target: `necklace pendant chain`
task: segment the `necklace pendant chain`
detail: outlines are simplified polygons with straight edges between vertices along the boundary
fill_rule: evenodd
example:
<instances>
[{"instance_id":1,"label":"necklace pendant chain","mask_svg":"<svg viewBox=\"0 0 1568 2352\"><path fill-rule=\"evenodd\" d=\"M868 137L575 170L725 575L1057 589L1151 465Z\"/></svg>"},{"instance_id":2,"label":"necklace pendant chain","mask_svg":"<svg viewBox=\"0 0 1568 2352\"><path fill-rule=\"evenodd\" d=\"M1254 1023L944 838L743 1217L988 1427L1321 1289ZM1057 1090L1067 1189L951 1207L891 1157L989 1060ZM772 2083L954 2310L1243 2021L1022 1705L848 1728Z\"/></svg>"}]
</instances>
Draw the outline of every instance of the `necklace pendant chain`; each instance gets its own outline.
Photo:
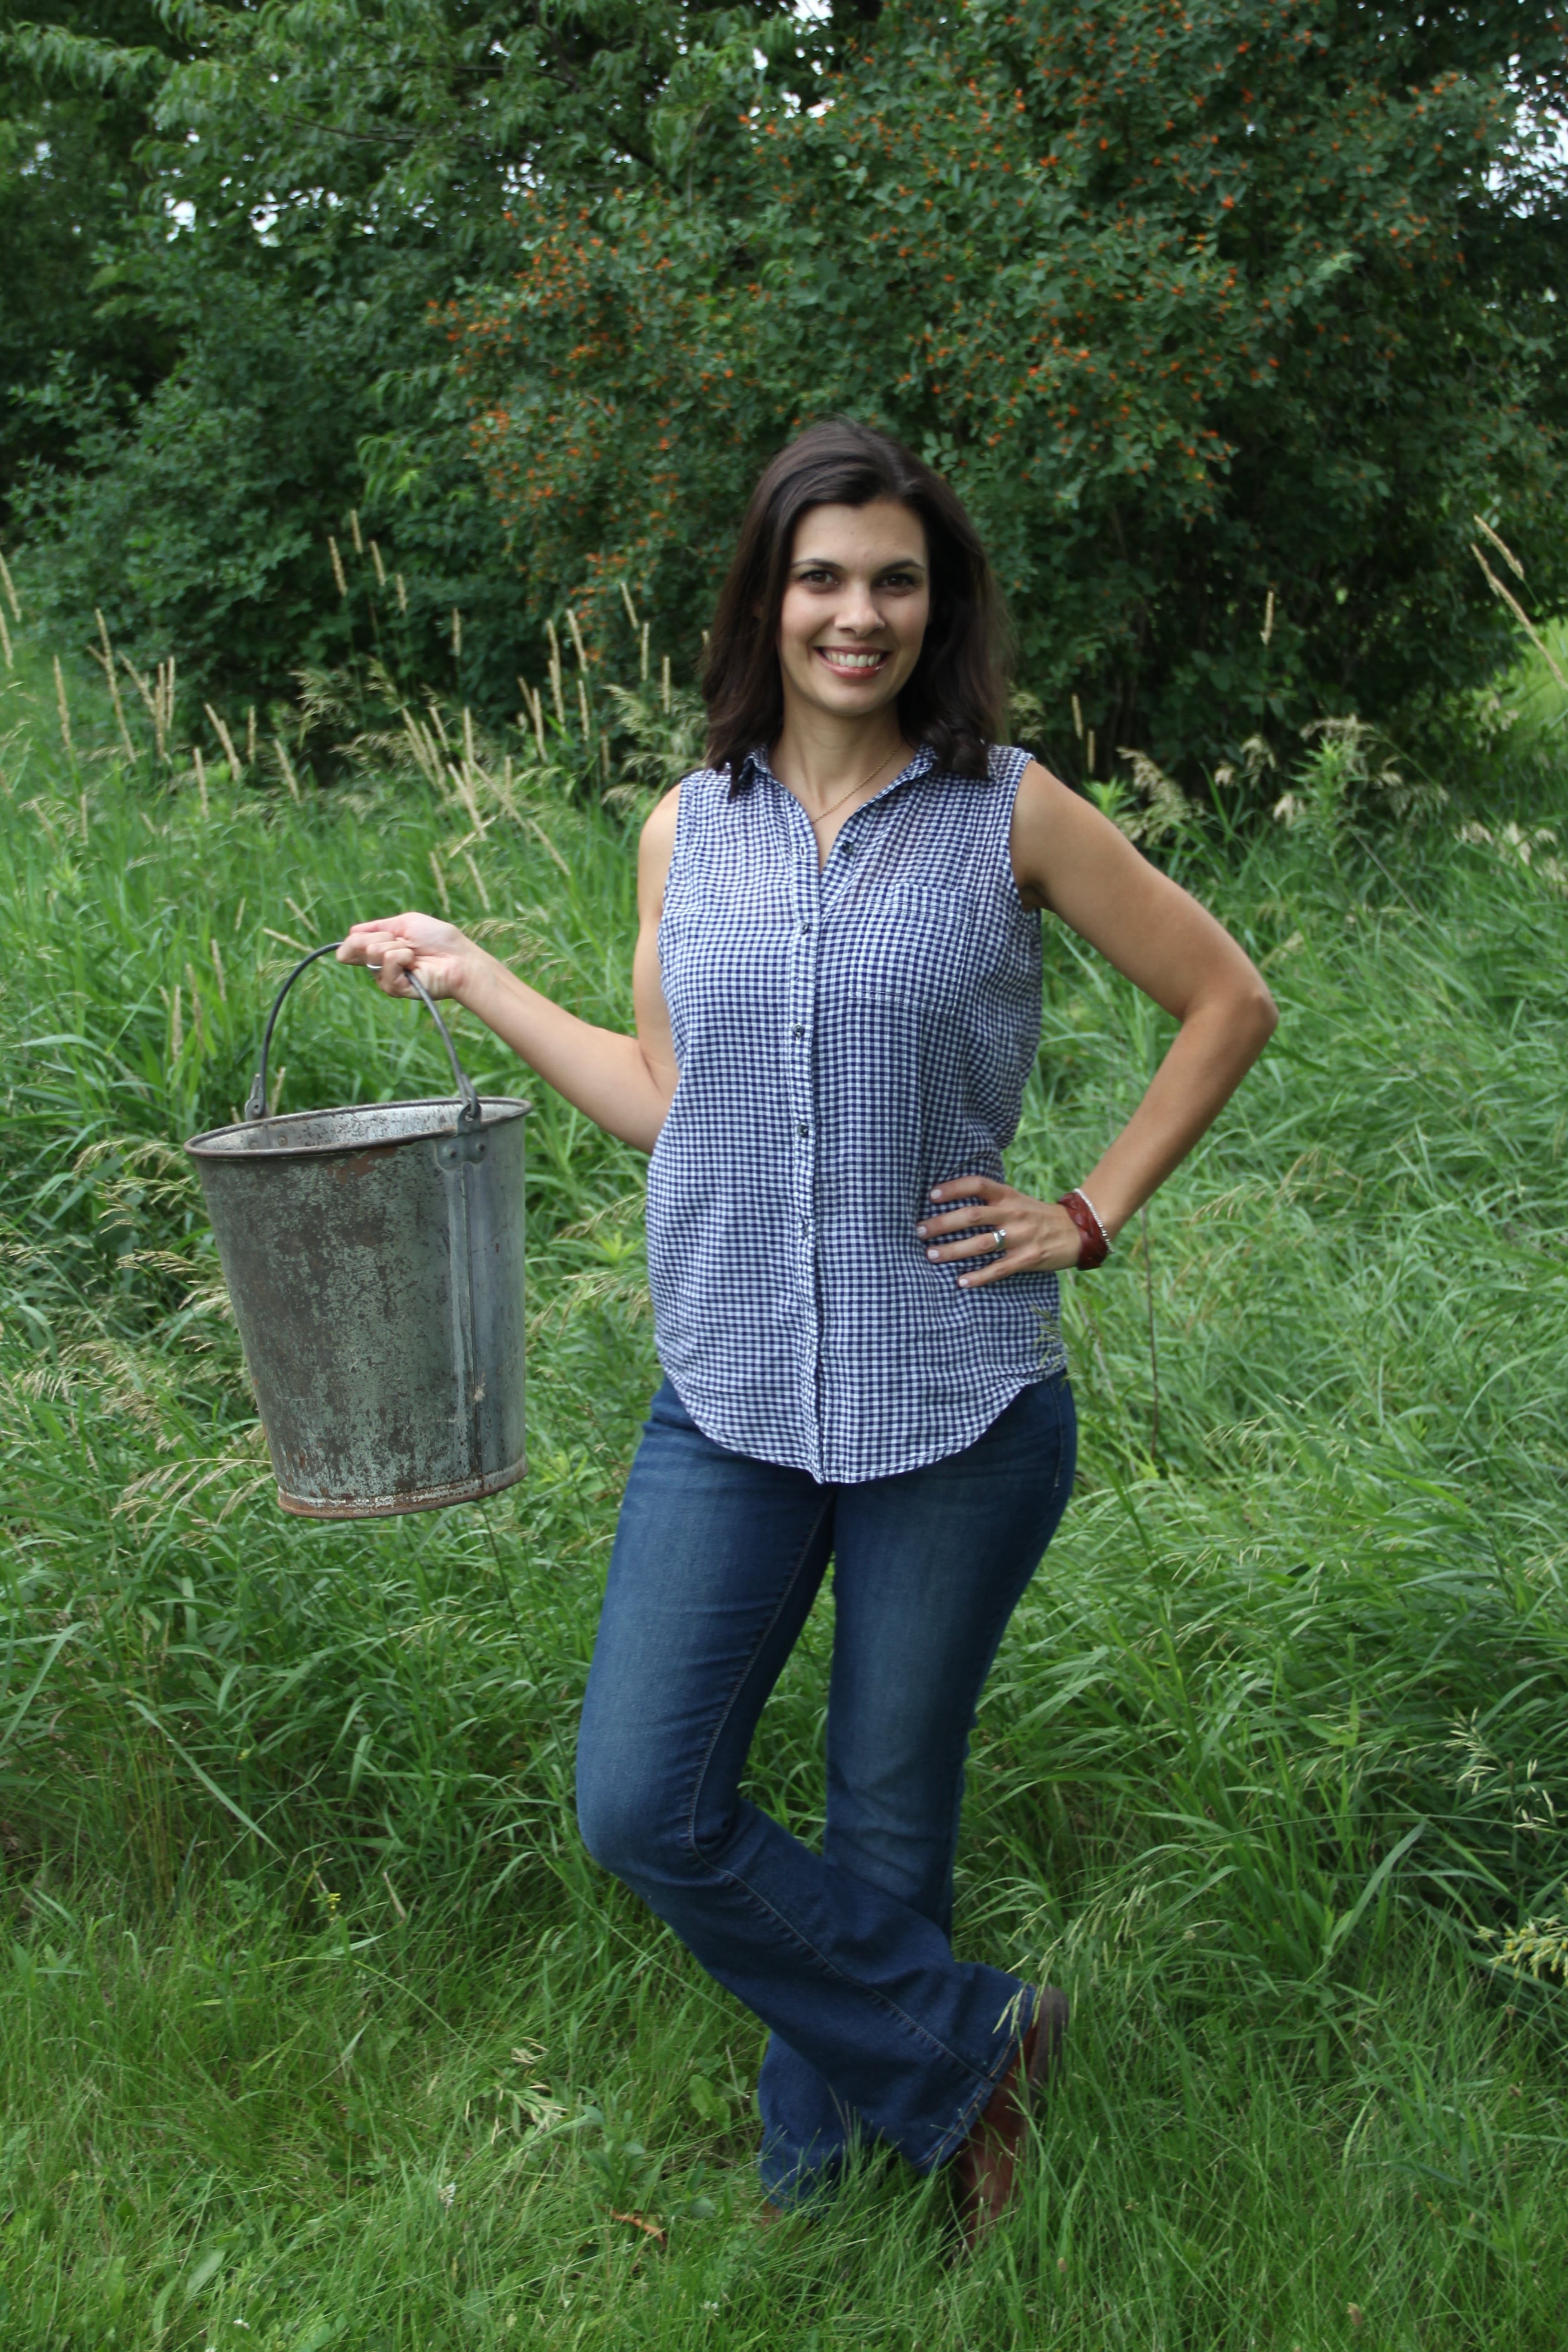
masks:
<instances>
[{"instance_id":1,"label":"necklace pendant chain","mask_svg":"<svg viewBox=\"0 0 1568 2352\"><path fill-rule=\"evenodd\" d=\"M889 756L885 757L868 775L820 812L814 814L806 809L808 819L814 828L870 784L889 763Z\"/></svg>"}]
</instances>

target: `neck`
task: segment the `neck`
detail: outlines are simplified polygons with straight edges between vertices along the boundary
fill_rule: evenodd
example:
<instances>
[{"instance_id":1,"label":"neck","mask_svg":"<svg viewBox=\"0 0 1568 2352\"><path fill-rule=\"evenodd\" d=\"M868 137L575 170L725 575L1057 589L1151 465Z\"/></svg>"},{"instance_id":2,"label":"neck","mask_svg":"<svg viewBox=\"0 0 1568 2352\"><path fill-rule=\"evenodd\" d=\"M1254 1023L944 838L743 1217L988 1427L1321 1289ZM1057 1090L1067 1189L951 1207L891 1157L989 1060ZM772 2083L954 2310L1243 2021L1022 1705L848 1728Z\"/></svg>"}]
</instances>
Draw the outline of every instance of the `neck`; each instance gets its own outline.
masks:
<instances>
[{"instance_id":1,"label":"neck","mask_svg":"<svg viewBox=\"0 0 1568 2352\"><path fill-rule=\"evenodd\" d=\"M898 759L906 750L895 707L858 718L841 718L801 705L786 695L784 726L770 758L779 779L811 805L822 805Z\"/></svg>"}]
</instances>

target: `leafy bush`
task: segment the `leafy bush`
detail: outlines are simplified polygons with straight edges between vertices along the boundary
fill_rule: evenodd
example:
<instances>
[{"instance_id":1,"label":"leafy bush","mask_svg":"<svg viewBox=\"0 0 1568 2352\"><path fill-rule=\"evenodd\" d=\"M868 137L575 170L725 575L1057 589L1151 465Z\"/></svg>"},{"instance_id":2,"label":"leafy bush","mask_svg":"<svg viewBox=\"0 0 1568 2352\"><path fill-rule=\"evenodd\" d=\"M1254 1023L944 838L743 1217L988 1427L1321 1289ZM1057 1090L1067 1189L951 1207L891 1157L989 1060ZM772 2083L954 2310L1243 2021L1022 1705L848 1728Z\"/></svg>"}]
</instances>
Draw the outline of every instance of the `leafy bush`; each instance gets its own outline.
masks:
<instances>
[{"instance_id":1,"label":"leafy bush","mask_svg":"<svg viewBox=\"0 0 1568 2352\"><path fill-rule=\"evenodd\" d=\"M1021 639L1023 678L1046 705L1058 765L1083 768L1067 720L1073 692L1104 756L1139 743L1169 766L1214 756L1248 733L1351 710L1419 733L1451 694L1490 670L1507 632L1465 550L1477 507L1501 514L1549 608L1568 593L1568 562L1554 518L1563 491L1561 171L1531 105L1562 80L1563 40L1544 10L1426 16L1304 0L1259 11L1253 0L1080 0L1072 7L984 0L952 11L899 0L816 109L800 110L738 42L713 53L679 164L592 203L548 182L520 194L518 282L464 313L466 359L492 483L527 545L532 597L605 597L625 575L668 631L703 610L745 488L761 460L804 418L841 408L889 426L952 475L997 554Z\"/></svg>"},{"instance_id":2,"label":"leafy bush","mask_svg":"<svg viewBox=\"0 0 1568 2352\"><path fill-rule=\"evenodd\" d=\"M377 649L408 677L444 677L465 699L496 712L514 707L518 642L525 628L525 595L497 515L469 457L463 404L445 369L418 373L426 331L416 270L342 271L313 302L303 296L304 257L264 248L237 260L219 235L201 232L178 252L121 266L120 299L138 301L179 332L181 358L127 417L79 395L73 467L26 473L13 502L17 520L38 548L37 584L49 609L74 621L101 609L116 638L144 666L176 649L190 687L230 708L289 698L296 674ZM403 576L395 596L358 566L341 590L331 543L389 531L390 569ZM417 385L425 393L413 454L398 438ZM397 355L405 370L382 397L375 388Z\"/></svg>"},{"instance_id":3,"label":"leafy bush","mask_svg":"<svg viewBox=\"0 0 1568 2352\"><path fill-rule=\"evenodd\" d=\"M71 33L11 34L5 51L62 90L113 89L148 122L134 188L103 230L99 311L164 354L155 393L67 309L76 358L58 375L26 345L60 468L24 511L55 536L58 611L100 606L147 656L176 646L193 681L235 703L281 693L291 671L374 648L370 608L341 598L326 543L353 509L395 554L415 600L408 676L436 675L462 611L461 698L501 718L517 668L539 675L546 621L575 604L612 664L621 578L688 676L739 505L759 463L804 417L842 407L890 425L952 473L998 553L1049 753L1067 774L1103 773L1124 746L1183 774L1327 715L1372 719L1430 760L1508 642L1508 625L1466 550L1478 509L1518 549L1545 617L1563 607L1563 156L1549 128L1563 88L1563 35L1552 0L1420 13L1329 0L992 0L796 10L602 0L539 16L437 0L293 9L183 6L149 47L102 1Z\"/></svg>"}]
</instances>

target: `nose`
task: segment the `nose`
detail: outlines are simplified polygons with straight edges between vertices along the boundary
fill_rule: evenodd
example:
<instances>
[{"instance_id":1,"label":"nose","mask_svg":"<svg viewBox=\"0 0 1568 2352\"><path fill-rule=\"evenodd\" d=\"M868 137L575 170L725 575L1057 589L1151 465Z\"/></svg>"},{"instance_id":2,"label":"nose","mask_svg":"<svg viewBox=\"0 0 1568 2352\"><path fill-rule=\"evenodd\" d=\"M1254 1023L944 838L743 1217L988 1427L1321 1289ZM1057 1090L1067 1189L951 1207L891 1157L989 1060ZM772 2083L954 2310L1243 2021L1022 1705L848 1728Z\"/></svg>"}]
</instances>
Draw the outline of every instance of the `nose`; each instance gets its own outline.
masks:
<instances>
[{"instance_id":1,"label":"nose","mask_svg":"<svg viewBox=\"0 0 1568 2352\"><path fill-rule=\"evenodd\" d=\"M872 634L882 625L882 615L868 581L846 581L843 595L835 615L835 625L847 634L859 636Z\"/></svg>"}]
</instances>

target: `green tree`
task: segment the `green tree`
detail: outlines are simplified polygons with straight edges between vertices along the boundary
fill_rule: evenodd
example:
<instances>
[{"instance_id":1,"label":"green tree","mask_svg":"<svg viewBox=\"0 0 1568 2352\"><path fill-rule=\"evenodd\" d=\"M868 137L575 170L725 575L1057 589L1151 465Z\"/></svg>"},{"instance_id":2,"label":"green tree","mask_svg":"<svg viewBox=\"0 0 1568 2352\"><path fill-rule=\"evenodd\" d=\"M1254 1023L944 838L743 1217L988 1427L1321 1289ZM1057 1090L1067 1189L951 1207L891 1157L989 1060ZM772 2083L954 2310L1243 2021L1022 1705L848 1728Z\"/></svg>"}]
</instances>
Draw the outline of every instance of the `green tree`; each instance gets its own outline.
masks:
<instances>
[{"instance_id":1,"label":"green tree","mask_svg":"<svg viewBox=\"0 0 1568 2352\"><path fill-rule=\"evenodd\" d=\"M148 107L172 58L150 48L163 31L147 0L102 0L66 9L48 37L16 37L15 0L0 0L0 54L6 68L0 100L0 511L28 465L68 463L85 418L125 414L154 387L175 356L171 338L146 316L104 309L95 278L136 216L148 184L136 152L151 127Z\"/></svg>"},{"instance_id":2,"label":"green tree","mask_svg":"<svg viewBox=\"0 0 1568 2352\"><path fill-rule=\"evenodd\" d=\"M17 328L53 437L34 432L31 471L12 490L16 522L50 546L47 589L62 614L103 609L121 639L148 656L177 648L191 683L235 701L282 692L293 671L392 640L411 667L449 682L454 609L462 614L459 690L492 709L516 702L511 675L539 630L527 583L473 457L467 401L438 308L506 269L515 243L506 214L511 192L538 182L594 191L660 170L657 116L672 85L683 109L712 23L726 35L779 14L780 0L721 12L677 0L591 0L507 8L452 0L331 0L254 8L163 0L134 18L106 0L51 26L8 25L0 49L41 105L84 120L84 166L59 208L62 236L84 256L56 356L49 323L31 315ZM330 549L356 510L395 547L409 610L353 565L343 598ZM122 367L108 384L94 354L105 333L142 340L154 358L139 378ZM125 165L101 235L87 236L93 171L114 150ZM113 125L99 155L90 124Z\"/></svg>"},{"instance_id":3,"label":"green tree","mask_svg":"<svg viewBox=\"0 0 1568 2352\"><path fill-rule=\"evenodd\" d=\"M1467 549L1479 509L1522 555L1539 610L1564 604L1568 554L1554 520L1563 489L1564 32L1548 0L1510 0L1422 15L1343 0L897 0L817 11L567 0L506 11L447 0L321 0L240 8L155 0L161 47L88 30L10 37L59 88L116 92L145 110L139 223L98 271L99 304L174 350L155 390L129 407L83 404L75 470L35 478L31 527L52 530L60 598L195 656L202 677L241 695L370 640L363 572L341 598L327 541L353 507L396 548L411 590L410 659L444 660L453 604L465 613L462 691L500 708L548 615L574 602L609 643L623 580L689 656L753 470L799 421L838 408L886 424L950 470L995 548L1050 752L1069 773L1088 763L1068 719L1075 695L1100 770L1123 744L1190 766L1246 734L1352 709L1432 740L1450 698L1492 666L1510 630Z\"/></svg>"},{"instance_id":4,"label":"green tree","mask_svg":"<svg viewBox=\"0 0 1568 2352\"><path fill-rule=\"evenodd\" d=\"M1493 664L1508 628L1468 551L1477 508L1502 521L1548 604L1563 600L1563 169L1549 135L1564 66L1563 34L1545 6L1446 11L1432 19L1328 0L974 1L944 10L899 0L813 111L790 103L733 44L709 69L728 83L729 119L688 187L674 168L584 206L545 184L519 197L516 283L463 313L464 352L490 478L526 551L536 599L592 598L622 575L671 629L700 613L751 473L790 428L838 408L886 425L948 470L983 524L1004 574L1021 645L1023 679L1047 702L1053 749L1068 768L1084 763L1068 719L1074 693L1105 761L1122 743L1189 763L1235 736L1351 709L1429 733L1448 695Z\"/></svg>"}]
</instances>

